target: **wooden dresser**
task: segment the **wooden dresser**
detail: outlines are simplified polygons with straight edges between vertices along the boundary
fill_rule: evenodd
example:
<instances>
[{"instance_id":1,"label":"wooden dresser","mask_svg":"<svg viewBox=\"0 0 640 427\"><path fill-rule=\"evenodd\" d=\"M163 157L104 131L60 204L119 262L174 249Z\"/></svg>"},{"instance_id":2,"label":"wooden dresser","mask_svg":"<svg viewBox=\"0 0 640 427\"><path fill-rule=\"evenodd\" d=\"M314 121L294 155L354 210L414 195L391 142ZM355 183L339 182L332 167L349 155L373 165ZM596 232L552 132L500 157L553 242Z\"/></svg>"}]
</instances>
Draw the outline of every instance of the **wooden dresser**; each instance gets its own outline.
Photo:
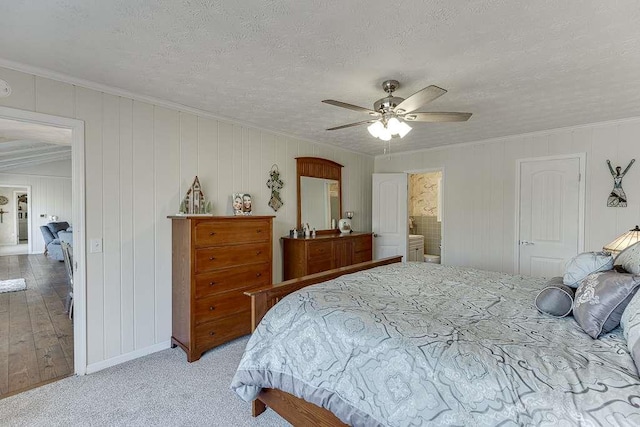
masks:
<instances>
[{"instance_id":1,"label":"wooden dresser","mask_svg":"<svg viewBox=\"0 0 640 427\"><path fill-rule=\"evenodd\" d=\"M177 345L185 350L189 362L198 360L205 351L236 338L251 333L250 299L242 293L249 289L270 284L272 280L272 216L201 217L203 216L188 216L172 216L172 281L172 347Z\"/></svg>"},{"instance_id":2,"label":"wooden dresser","mask_svg":"<svg viewBox=\"0 0 640 427\"><path fill-rule=\"evenodd\" d=\"M307 238L297 238L283 237L283 275L285 280L301 277L310 274L372 260L372 233L352 233L350 234L330 234Z\"/></svg>"}]
</instances>

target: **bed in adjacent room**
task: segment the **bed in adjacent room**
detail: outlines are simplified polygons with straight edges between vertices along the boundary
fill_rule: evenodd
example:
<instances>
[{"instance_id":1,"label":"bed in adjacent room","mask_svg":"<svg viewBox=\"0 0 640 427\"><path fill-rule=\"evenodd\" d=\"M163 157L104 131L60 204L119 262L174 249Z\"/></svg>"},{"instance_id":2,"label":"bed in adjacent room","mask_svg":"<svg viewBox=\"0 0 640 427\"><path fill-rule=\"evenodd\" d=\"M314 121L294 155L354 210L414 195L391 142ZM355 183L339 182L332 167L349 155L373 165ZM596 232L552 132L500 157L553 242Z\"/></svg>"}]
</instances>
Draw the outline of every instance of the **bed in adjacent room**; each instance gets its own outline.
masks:
<instances>
[{"instance_id":1,"label":"bed in adjacent room","mask_svg":"<svg viewBox=\"0 0 640 427\"><path fill-rule=\"evenodd\" d=\"M640 380L620 328L593 339L585 333L572 317L556 318L539 313L534 306L535 297L546 284L542 279L425 263L396 263L341 276L325 282L302 288L286 296L266 314L252 335L231 386L239 396L249 402L269 390L280 390L330 411L342 422L353 425L377 426L440 425L640 425Z\"/></svg>"}]
</instances>

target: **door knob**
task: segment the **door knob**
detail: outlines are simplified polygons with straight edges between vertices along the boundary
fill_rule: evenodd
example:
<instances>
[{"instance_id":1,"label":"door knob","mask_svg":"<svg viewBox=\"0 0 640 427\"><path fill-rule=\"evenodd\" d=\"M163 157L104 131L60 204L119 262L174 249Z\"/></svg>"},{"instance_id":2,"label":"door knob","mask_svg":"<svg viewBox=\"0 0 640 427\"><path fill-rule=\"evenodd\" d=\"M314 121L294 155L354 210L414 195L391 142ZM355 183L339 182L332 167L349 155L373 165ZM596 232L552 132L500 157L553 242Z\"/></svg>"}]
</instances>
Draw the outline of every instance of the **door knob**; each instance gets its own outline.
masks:
<instances>
[{"instance_id":1,"label":"door knob","mask_svg":"<svg viewBox=\"0 0 640 427\"><path fill-rule=\"evenodd\" d=\"M377 233L373 233L373 237L375 238L379 236L378 235Z\"/></svg>"},{"instance_id":2,"label":"door knob","mask_svg":"<svg viewBox=\"0 0 640 427\"><path fill-rule=\"evenodd\" d=\"M533 242L525 241L520 241L520 245L526 246L530 245L534 245L534 243Z\"/></svg>"}]
</instances>

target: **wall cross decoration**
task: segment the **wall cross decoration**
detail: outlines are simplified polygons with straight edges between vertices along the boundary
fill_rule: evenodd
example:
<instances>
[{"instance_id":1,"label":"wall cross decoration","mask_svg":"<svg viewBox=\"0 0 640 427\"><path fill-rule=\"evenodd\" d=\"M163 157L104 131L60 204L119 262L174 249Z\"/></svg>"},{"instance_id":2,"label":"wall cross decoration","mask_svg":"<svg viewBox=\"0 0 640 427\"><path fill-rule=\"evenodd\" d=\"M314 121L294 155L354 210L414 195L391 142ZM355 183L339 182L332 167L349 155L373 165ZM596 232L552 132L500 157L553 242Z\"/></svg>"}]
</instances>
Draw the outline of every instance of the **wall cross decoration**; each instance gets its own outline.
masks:
<instances>
[{"instance_id":1,"label":"wall cross decoration","mask_svg":"<svg viewBox=\"0 0 640 427\"><path fill-rule=\"evenodd\" d=\"M4 211L4 209L0 208L0 223L3 223L3 215L10 212L7 211Z\"/></svg>"},{"instance_id":2,"label":"wall cross decoration","mask_svg":"<svg viewBox=\"0 0 640 427\"><path fill-rule=\"evenodd\" d=\"M270 174L270 178L266 184L271 190L271 197L268 204L273 210L277 212L279 208L284 204L280 197L280 190L283 188L284 182L280 179L278 165L274 164L271 169Z\"/></svg>"},{"instance_id":3,"label":"wall cross decoration","mask_svg":"<svg viewBox=\"0 0 640 427\"><path fill-rule=\"evenodd\" d=\"M622 187L622 180L631 167L635 161L633 158L623 172L621 172L621 166L617 166L614 171L609 160L606 161L611 174L614 180L614 186L608 198L607 203L608 207L627 207L627 197Z\"/></svg>"}]
</instances>

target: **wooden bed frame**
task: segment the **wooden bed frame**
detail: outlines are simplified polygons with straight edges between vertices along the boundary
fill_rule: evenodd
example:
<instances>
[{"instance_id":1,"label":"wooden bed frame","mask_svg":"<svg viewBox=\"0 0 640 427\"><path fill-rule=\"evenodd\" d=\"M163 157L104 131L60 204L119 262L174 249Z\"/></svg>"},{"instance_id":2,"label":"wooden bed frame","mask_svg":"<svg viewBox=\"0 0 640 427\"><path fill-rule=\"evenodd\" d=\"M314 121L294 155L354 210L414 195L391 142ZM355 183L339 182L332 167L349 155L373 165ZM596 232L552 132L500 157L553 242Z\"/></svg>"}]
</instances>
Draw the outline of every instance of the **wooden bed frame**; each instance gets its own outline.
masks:
<instances>
[{"instance_id":1,"label":"wooden bed frame","mask_svg":"<svg viewBox=\"0 0 640 427\"><path fill-rule=\"evenodd\" d=\"M333 279L344 275L385 265L401 262L402 256L396 256L378 260L361 263L322 272L287 281L246 292L245 295L251 297L252 321L252 331L254 331L266 313L281 299L287 295L304 287ZM252 403L252 415L256 417L265 411L267 405L286 420L295 426L346 426L332 413L326 409L315 405L281 390L273 389L262 389L259 395Z\"/></svg>"}]
</instances>

